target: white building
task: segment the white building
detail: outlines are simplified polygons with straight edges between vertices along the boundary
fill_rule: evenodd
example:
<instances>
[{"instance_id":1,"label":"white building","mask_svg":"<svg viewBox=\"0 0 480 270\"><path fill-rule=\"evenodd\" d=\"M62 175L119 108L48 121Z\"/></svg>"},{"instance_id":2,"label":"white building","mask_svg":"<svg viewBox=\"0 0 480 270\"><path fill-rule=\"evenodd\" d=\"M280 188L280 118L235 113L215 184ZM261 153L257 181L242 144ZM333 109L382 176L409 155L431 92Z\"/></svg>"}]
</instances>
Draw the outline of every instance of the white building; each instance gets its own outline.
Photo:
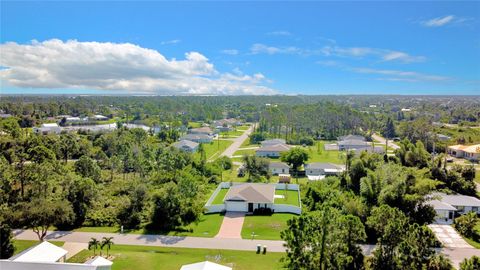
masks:
<instances>
[{"instance_id":1,"label":"white building","mask_svg":"<svg viewBox=\"0 0 480 270\"><path fill-rule=\"evenodd\" d=\"M476 144L478 145L469 145L471 146L465 145L458 145L448 146L447 150L450 155L459 158L463 158L474 161L480 160L480 144Z\"/></svg>"},{"instance_id":2,"label":"white building","mask_svg":"<svg viewBox=\"0 0 480 270\"><path fill-rule=\"evenodd\" d=\"M65 263L66 255L68 253L65 249L56 246L46 241L45 241L27 249L16 255L8 259L0 260L0 269L3 270L110 270L111 268L112 262L100 257L96 257L82 264L78 263Z\"/></svg>"},{"instance_id":3,"label":"white building","mask_svg":"<svg viewBox=\"0 0 480 270\"><path fill-rule=\"evenodd\" d=\"M180 270L232 270L232 268L211 262L207 261L205 261L203 262L196 263L185 265L183 265Z\"/></svg>"},{"instance_id":4,"label":"white building","mask_svg":"<svg viewBox=\"0 0 480 270\"><path fill-rule=\"evenodd\" d=\"M42 127L34 127L33 129L34 133L39 134L60 134L62 130L62 128L57 125L59 124L55 123L45 123L40 126Z\"/></svg>"},{"instance_id":5,"label":"white building","mask_svg":"<svg viewBox=\"0 0 480 270\"><path fill-rule=\"evenodd\" d=\"M225 196L224 202L226 211L243 212L252 212L258 208L268 208L273 209L274 200L275 196L275 184L244 183L246 184L235 185L231 187Z\"/></svg>"},{"instance_id":6,"label":"white building","mask_svg":"<svg viewBox=\"0 0 480 270\"><path fill-rule=\"evenodd\" d=\"M342 166L330 163L309 163L304 166L306 175L309 180L319 180L331 175L338 175L344 171L343 167Z\"/></svg>"},{"instance_id":7,"label":"white building","mask_svg":"<svg viewBox=\"0 0 480 270\"><path fill-rule=\"evenodd\" d=\"M455 195L449 195L442 193L434 193L429 196L428 204L432 206L436 213L435 221L439 223L443 223L452 224L455 214L455 213L464 214L470 212L474 212L480 215L480 200L474 197L459 194Z\"/></svg>"},{"instance_id":8,"label":"white building","mask_svg":"<svg viewBox=\"0 0 480 270\"><path fill-rule=\"evenodd\" d=\"M199 146L199 143L187 140L180 140L182 141L175 142L172 146L183 151L189 152L191 153L196 152Z\"/></svg>"},{"instance_id":9,"label":"white building","mask_svg":"<svg viewBox=\"0 0 480 270\"><path fill-rule=\"evenodd\" d=\"M289 168L290 168L286 163L280 162L270 162L269 167L269 169L272 175L287 174L289 174Z\"/></svg>"},{"instance_id":10,"label":"white building","mask_svg":"<svg viewBox=\"0 0 480 270\"><path fill-rule=\"evenodd\" d=\"M257 149L256 150L256 156L261 157L267 157L276 158L280 157L282 152L286 152L290 150L290 146L283 144L279 144L269 145L263 146Z\"/></svg>"}]
</instances>

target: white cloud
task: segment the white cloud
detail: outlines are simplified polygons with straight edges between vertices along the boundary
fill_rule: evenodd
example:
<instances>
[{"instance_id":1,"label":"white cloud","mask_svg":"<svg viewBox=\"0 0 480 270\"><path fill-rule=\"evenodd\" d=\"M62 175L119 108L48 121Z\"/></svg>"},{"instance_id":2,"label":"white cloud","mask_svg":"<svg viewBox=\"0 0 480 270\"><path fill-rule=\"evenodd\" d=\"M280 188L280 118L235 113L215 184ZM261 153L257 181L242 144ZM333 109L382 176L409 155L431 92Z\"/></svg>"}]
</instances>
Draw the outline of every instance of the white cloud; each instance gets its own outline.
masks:
<instances>
[{"instance_id":1,"label":"white cloud","mask_svg":"<svg viewBox=\"0 0 480 270\"><path fill-rule=\"evenodd\" d=\"M80 42L75 40L64 41L53 39L42 42L34 41L30 44L5 43L0 45L0 66L7 68L0 70L0 79L11 85L19 87L44 88L65 88L115 90L122 90L132 93L179 94L269 94L277 92L271 88L260 85L265 77L256 74L251 76L247 75L238 76L218 72L205 56L197 52L187 52L184 60L167 59L158 51L141 47L130 43L121 43Z\"/></svg>"},{"instance_id":2,"label":"white cloud","mask_svg":"<svg viewBox=\"0 0 480 270\"><path fill-rule=\"evenodd\" d=\"M163 41L162 40L161 45L169 45L176 44L181 42L182 41L178 39L174 39L172 40Z\"/></svg>"},{"instance_id":3,"label":"white cloud","mask_svg":"<svg viewBox=\"0 0 480 270\"><path fill-rule=\"evenodd\" d=\"M238 55L239 53L240 52L236 49L224 49L226 50L222 50L221 53L229 55Z\"/></svg>"},{"instance_id":4,"label":"white cloud","mask_svg":"<svg viewBox=\"0 0 480 270\"><path fill-rule=\"evenodd\" d=\"M424 62L427 58L423 56L413 56L403 52L395 51L390 51L388 52L384 52L382 57L384 61L399 61L407 63L414 62Z\"/></svg>"},{"instance_id":5,"label":"white cloud","mask_svg":"<svg viewBox=\"0 0 480 270\"><path fill-rule=\"evenodd\" d=\"M250 49L251 54L262 54L262 53L271 55L276 54L297 54L301 53L301 49L292 46L286 47L278 47L263 45L265 44L256 43L255 45L254 43Z\"/></svg>"},{"instance_id":6,"label":"white cloud","mask_svg":"<svg viewBox=\"0 0 480 270\"><path fill-rule=\"evenodd\" d=\"M291 36L292 34L288 31L275 31L267 33L267 35L276 36Z\"/></svg>"},{"instance_id":7,"label":"white cloud","mask_svg":"<svg viewBox=\"0 0 480 270\"><path fill-rule=\"evenodd\" d=\"M385 49L374 48L366 47L350 47L328 46L324 46L320 51L326 56L330 56L347 57L360 58L370 56L378 57L383 61L396 61L405 63L418 62L422 62L426 60L426 57L422 56L414 56L404 52Z\"/></svg>"},{"instance_id":8,"label":"white cloud","mask_svg":"<svg viewBox=\"0 0 480 270\"><path fill-rule=\"evenodd\" d=\"M406 81L410 82L429 81L437 82L446 81L450 80L451 78L443 76L434 75L415 72L410 71L390 70L379 69L365 68L350 68L349 70L359 73L366 74L371 74L384 75L388 77L379 78L383 80L398 81Z\"/></svg>"},{"instance_id":9,"label":"white cloud","mask_svg":"<svg viewBox=\"0 0 480 270\"><path fill-rule=\"evenodd\" d=\"M435 18L422 22L423 25L429 27L438 27L454 22L454 20L457 18L453 15L446 15L448 16L439 17Z\"/></svg>"}]
</instances>

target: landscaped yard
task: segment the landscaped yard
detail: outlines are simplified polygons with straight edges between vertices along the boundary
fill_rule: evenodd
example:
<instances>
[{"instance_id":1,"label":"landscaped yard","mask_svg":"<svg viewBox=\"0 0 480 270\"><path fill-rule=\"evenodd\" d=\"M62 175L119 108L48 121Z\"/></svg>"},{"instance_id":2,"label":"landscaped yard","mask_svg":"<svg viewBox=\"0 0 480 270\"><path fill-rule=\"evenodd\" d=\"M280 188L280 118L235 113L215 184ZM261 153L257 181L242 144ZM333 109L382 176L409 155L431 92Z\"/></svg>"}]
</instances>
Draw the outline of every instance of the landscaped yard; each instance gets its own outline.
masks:
<instances>
[{"instance_id":1,"label":"landscaped yard","mask_svg":"<svg viewBox=\"0 0 480 270\"><path fill-rule=\"evenodd\" d=\"M219 157L220 154L233 143L233 141L227 140L215 140L211 143L204 143L203 145L206 155L207 160L211 160ZM197 151L196 155L200 155Z\"/></svg>"},{"instance_id":2,"label":"landscaped yard","mask_svg":"<svg viewBox=\"0 0 480 270\"><path fill-rule=\"evenodd\" d=\"M254 239L275 240L281 240L280 236L280 232L287 228L287 221L297 215L286 213L277 213L270 216L256 216L250 215L246 216L244 222L241 234L242 238L247 239L252 239L252 231L255 235Z\"/></svg>"},{"instance_id":3,"label":"landscaped yard","mask_svg":"<svg viewBox=\"0 0 480 270\"><path fill-rule=\"evenodd\" d=\"M189 225L174 231L165 232L155 231L150 231L143 228L136 230L125 231L125 232L135 234L156 234L180 236L210 237L214 237L218 232L220 228L221 224L223 220L223 215L219 214L204 214L200 219L199 223L193 223ZM89 232L117 233L121 230L119 227L114 226L112 227L82 227L74 230L74 231Z\"/></svg>"},{"instance_id":4,"label":"landscaped yard","mask_svg":"<svg viewBox=\"0 0 480 270\"><path fill-rule=\"evenodd\" d=\"M472 245L474 248L479 249L480 249L480 242L473 240L475 239L469 238L462 236L468 244ZM474 228L476 232L476 234L480 236L480 222L478 222Z\"/></svg>"},{"instance_id":5,"label":"landscaped yard","mask_svg":"<svg viewBox=\"0 0 480 270\"><path fill-rule=\"evenodd\" d=\"M292 190L278 190L278 188L275 192L275 195L280 195L285 197L283 198L275 198L274 201L275 204L287 204L297 206L301 205L299 204L298 195L298 191Z\"/></svg>"},{"instance_id":6,"label":"landscaped yard","mask_svg":"<svg viewBox=\"0 0 480 270\"><path fill-rule=\"evenodd\" d=\"M344 154L343 152L335 150L328 150L328 151L324 149L324 145L325 143L329 143L331 142L322 141L318 141L312 146L306 147L307 152L309 153L309 157L310 157L307 162L307 163L318 162L333 163L338 164L343 164Z\"/></svg>"},{"instance_id":7,"label":"landscaped yard","mask_svg":"<svg viewBox=\"0 0 480 270\"><path fill-rule=\"evenodd\" d=\"M139 270L149 270L153 269L172 270L176 270L180 269L182 265L199 262L207 260L232 267L236 270L249 270L256 269L260 270L267 269L283 269L280 259L285 254L281 253L266 252L268 254L257 254L253 251L214 250L204 249L172 248L141 246L113 245L109 253L116 257L113 261L112 270L128 270L132 269ZM93 255L93 251L84 250L67 261L82 263L86 261L88 257Z\"/></svg>"},{"instance_id":8,"label":"landscaped yard","mask_svg":"<svg viewBox=\"0 0 480 270\"><path fill-rule=\"evenodd\" d=\"M16 240L15 238L14 242L15 250L14 254L17 254L25 250L26 249L31 247L39 243L39 241L33 240ZM64 242L60 241L48 241L51 243L58 246L63 246Z\"/></svg>"},{"instance_id":9,"label":"landscaped yard","mask_svg":"<svg viewBox=\"0 0 480 270\"><path fill-rule=\"evenodd\" d=\"M212 205L216 205L223 204L224 199L229 189L230 188L223 188L221 189L220 189L217 195L214 199L212 203Z\"/></svg>"}]
</instances>

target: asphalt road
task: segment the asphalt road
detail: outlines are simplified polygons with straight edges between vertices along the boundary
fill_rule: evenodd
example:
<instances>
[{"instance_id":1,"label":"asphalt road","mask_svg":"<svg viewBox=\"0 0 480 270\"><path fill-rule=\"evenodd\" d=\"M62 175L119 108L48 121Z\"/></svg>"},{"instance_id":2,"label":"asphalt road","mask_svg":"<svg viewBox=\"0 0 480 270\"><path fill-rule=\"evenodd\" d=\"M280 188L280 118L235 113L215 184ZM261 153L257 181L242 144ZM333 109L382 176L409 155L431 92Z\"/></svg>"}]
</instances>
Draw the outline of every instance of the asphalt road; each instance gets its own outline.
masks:
<instances>
[{"instance_id":1,"label":"asphalt road","mask_svg":"<svg viewBox=\"0 0 480 270\"><path fill-rule=\"evenodd\" d=\"M386 141L387 140L383 137L375 133L372 136L373 139L378 141L382 144L385 145ZM392 141L390 139L388 142L388 146L394 149L399 149L400 147Z\"/></svg>"},{"instance_id":2,"label":"asphalt road","mask_svg":"<svg viewBox=\"0 0 480 270\"><path fill-rule=\"evenodd\" d=\"M242 135L234 139L232 144L226 149L225 150L220 156L226 156L231 158L234 154L240 147L243 143L244 141L248 139L253 130L253 125L248 128Z\"/></svg>"}]
</instances>

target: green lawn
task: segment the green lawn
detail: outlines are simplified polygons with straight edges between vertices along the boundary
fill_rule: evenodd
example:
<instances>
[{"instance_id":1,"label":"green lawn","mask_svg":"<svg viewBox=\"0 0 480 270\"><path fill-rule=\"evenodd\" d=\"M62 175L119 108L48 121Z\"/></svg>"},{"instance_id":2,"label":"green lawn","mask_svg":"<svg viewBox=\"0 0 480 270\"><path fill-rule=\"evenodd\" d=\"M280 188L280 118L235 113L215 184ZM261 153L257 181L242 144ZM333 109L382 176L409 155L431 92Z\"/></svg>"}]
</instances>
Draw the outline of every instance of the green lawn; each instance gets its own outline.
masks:
<instances>
[{"instance_id":1,"label":"green lawn","mask_svg":"<svg viewBox=\"0 0 480 270\"><path fill-rule=\"evenodd\" d=\"M176 270L180 269L182 265L199 262L207 260L232 267L236 270L247 270L256 269L260 270L267 269L284 269L280 260L284 253L279 253L267 252L267 254L258 254L254 251L213 250L205 249L171 248L143 246L113 245L110 252L115 258L113 261L112 270L131 270L129 269L142 270L160 269L165 270ZM84 263L88 258L93 255L93 251L84 250L68 260L70 262Z\"/></svg>"},{"instance_id":2,"label":"green lawn","mask_svg":"<svg viewBox=\"0 0 480 270\"><path fill-rule=\"evenodd\" d=\"M234 156L241 156L243 157L245 155L255 155L255 149L249 149L241 150L242 149L238 150L234 153Z\"/></svg>"},{"instance_id":3,"label":"green lawn","mask_svg":"<svg viewBox=\"0 0 480 270\"><path fill-rule=\"evenodd\" d=\"M241 234L242 238L247 239L252 239L252 231L255 235L255 239L274 240L281 240L280 236L280 232L287 228L287 221L297 215L285 213L277 213L270 216L246 216L244 222Z\"/></svg>"},{"instance_id":4,"label":"green lawn","mask_svg":"<svg viewBox=\"0 0 480 270\"><path fill-rule=\"evenodd\" d=\"M283 198L275 198L274 201L275 204L288 204L290 205L299 206L298 193L298 191L290 190L276 190L275 193L275 195L282 195L285 197Z\"/></svg>"},{"instance_id":5,"label":"green lawn","mask_svg":"<svg viewBox=\"0 0 480 270\"><path fill-rule=\"evenodd\" d=\"M200 219L199 223L193 223L189 225L174 231L165 232L155 231L150 231L144 228L136 230L125 231L126 233L139 234L156 234L178 236L184 236L207 237L214 237L218 232L220 228L221 224L223 220L223 215L219 214L204 214ZM112 233L117 233L121 230L119 227L114 226L112 227L82 227L74 230L74 231L87 232Z\"/></svg>"},{"instance_id":6,"label":"green lawn","mask_svg":"<svg viewBox=\"0 0 480 270\"><path fill-rule=\"evenodd\" d=\"M245 131L246 130L234 130L230 131L220 132L220 137L227 136L233 136L237 137L242 135Z\"/></svg>"},{"instance_id":7,"label":"green lawn","mask_svg":"<svg viewBox=\"0 0 480 270\"><path fill-rule=\"evenodd\" d=\"M192 128L200 128L202 125L202 123L198 122L188 122L188 126Z\"/></svg>"},{"instance_id":8,"label":"green lawn","mask_svg":"<svg viewBox=\"0 0 480 270\"><path fill-rule=\"evenodd\" d=\"M15 250L14 254L17 254L25 250L26 249L31 247L39 243L39 241L33 240L16 240L15 238L14 242ZM63 246L64 242L60 241L48 241L51 243L57 246Z\"/></svg>"},{"instance_id":9,"label":"green lawn","mask_svg":"<svg viewBox=\"0 0 480 270\"><path fill-rule=\"evenodd\" d=\"M475 248L478 249L480 249L480 242L473 240L475 239L469 238L462 236L467 243L471 245ZM480 222L478 222L474 228L478 236L479 235L480 237Z\"/></svg>"},{"instance_id":10,"label":"green lawn","mask_svg":"<svg viewBox=\"0 0 480 270\"><path fill-rule=\"evenodd\" d=\"M343 158L344 153L340 151L332 150L328 151L324 149L324 143L330 143L331 142L319 141L314 145L305 148L309 154L310 158L308 159L307 163L318 162L325 162L329 163L342 164L344 163Z\"/></svg>"},{"instance_id":11,"label":"green lawn","mask_svg":"<svg viewBox=\"0 0 480 270\"><path fill-rule=\"evenodd\" d=\"M215 159L216 158L227 148L233 143L233 141L225 140L215 140L211 143L207 143L203 144L204 149L206 154L207 160ZM195 155L199 155L198 151Z\"/></svg>"},{"instance_id":12,"label":"green lawn","mask_svg":"<svg viewBox=\"0 0 480 270\"><path fill-rule=\"evenodd\" d=\"M216 205L223 204L224 199L229 189L230 188L221 188L216 197L214 199L212 203L212 205Z\"/></svg>"}]
</instances>

